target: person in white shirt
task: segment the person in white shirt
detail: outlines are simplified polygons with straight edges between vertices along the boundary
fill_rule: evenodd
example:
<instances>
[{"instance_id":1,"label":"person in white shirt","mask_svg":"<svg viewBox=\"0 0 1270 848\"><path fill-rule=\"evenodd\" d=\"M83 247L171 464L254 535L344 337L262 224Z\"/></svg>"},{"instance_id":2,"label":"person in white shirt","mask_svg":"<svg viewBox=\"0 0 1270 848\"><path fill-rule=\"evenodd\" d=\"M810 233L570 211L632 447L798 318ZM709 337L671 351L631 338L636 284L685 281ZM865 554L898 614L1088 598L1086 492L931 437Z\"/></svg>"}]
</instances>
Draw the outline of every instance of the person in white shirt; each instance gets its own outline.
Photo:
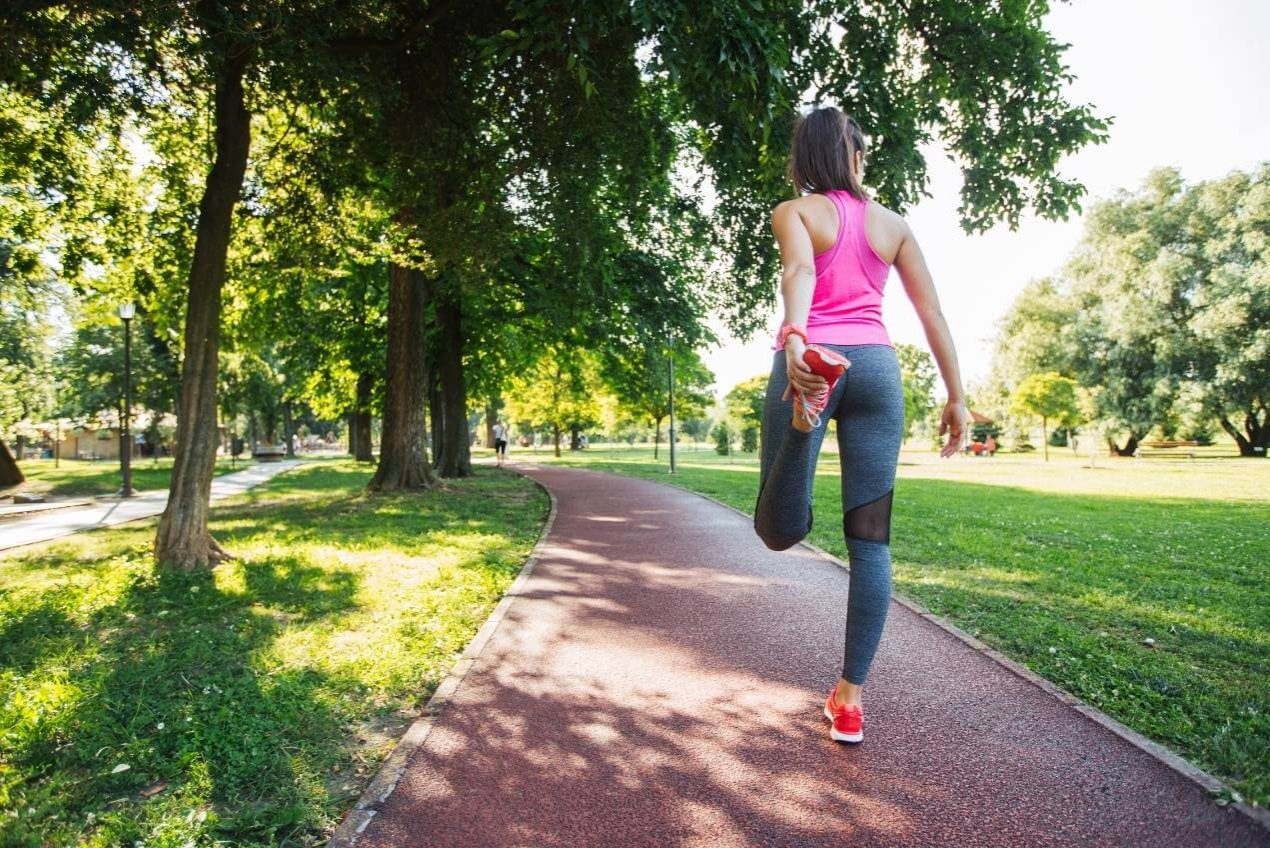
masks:
<instances>
[{"instance_id":1,"label":"person in white shirt","mask_svg":"<svg viewBox=\"0 0 1270 848\"><path fill-rule=\"evenodd\" d=\"M500 420L493 425L494 445L496 451L497 467L502 467L506 461L507 439L507 426Z\"/></svg>"}]
</instances>

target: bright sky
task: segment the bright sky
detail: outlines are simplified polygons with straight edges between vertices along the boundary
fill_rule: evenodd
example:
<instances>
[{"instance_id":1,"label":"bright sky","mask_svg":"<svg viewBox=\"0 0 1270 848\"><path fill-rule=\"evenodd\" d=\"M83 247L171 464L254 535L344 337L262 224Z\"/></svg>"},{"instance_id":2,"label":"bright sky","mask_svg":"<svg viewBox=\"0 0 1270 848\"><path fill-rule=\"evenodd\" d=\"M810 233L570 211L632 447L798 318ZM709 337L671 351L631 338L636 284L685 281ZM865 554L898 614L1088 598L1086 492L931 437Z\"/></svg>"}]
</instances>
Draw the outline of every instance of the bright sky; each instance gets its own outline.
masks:
<instances>
[{"instance_id":1,"label":"bright sky","mask_svg":"<svg viewBox=\"0 0 1270 848\"><path fill-rule=\"evenodd\" d=\"M1070 46L1065 59L1077 79L1069 89L1073 102L1093 103L1098 114L1114 117L1108 143L1087 148L1064 162L1061 171L1082 181L1088 190L1086 203L1111 196L1119 189L1136 189L1151 168L1177 165L1188 182L1209 179L1270 159L1270 99L1264 95L1270 80L1270 3L1263 0L1078 0L1056 6L1047 19L1049 31ZM908 218L930 264L961 360L965 382L989 375L996 322L1026 283L1060 267L1081 236L1081 219L1055 223L1026 217L1014 233L1002 226L980 236L966 236L956 220L960 174L937 145L925 151L930 171L929 198L909 211ZM716 391L721 395L737 383L771 367L770 334L744 343L733 338L702 357L717 376ZM926 346L922 331L894 274L886 293L884 316L893 340ZM780 323L777 311L769 322L772 334Z\"/></svg>"}]
</instances>

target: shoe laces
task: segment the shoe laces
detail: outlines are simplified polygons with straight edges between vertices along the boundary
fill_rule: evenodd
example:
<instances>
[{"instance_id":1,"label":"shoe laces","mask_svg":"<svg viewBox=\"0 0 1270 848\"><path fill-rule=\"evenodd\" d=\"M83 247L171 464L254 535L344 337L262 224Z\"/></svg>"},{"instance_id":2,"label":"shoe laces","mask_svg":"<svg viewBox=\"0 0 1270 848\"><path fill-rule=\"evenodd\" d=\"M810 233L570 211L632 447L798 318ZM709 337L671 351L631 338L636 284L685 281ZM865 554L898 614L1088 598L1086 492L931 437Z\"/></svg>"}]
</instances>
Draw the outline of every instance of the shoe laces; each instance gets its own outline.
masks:
<instances>
[{"instance_id":1,"label":"shoe laces","mask_svg":"<svg viewBox=\"0 0 1270 848\"><path fill-rule=\"evenodd\" d=\"M801 393L797 393L796 401L801 405L803 416L811 425L813 429L820 427L822 423L821 412L827 404L829 392L825 389L810 397Z\"/></svg>"}]
</instances>

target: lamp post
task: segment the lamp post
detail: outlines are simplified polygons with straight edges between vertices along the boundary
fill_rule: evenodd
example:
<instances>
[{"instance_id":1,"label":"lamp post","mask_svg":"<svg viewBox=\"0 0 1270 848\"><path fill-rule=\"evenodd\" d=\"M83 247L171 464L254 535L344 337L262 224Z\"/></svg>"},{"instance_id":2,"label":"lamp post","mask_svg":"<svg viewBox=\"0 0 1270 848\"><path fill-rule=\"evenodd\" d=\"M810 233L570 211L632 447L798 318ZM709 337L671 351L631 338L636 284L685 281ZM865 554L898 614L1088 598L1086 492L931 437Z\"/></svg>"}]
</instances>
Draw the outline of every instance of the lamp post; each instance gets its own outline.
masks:
<instances>
[{"instance_id":1,"label":"lamp post","mask_svg":"<svg viewBox=\"0 0 1270 848\"><path fill-rule=\"evenodd\" d=\"M670 465L669 474L676 474L676 441L674 407L674 375L673 352L673 336L668 332L668 375L669 397L669 459Z\"/></svg>"},{"instance_id":2,"label":"lamp post","mask_svg":"<svg viewBox=\"0 0 1270 848\"><path fill-rule=\"evenodd\" d=\"M131 465L132 441L130 431L130 413L131 409L130 386L130 323L135 315L135 306L132 302L119 305L118 314L124 324L125 329L124 348L124 403L121 427L121 456L122 486L118 496L122 498L132 497L134 493L132 486Z\"/></svg>"}]
</instances>

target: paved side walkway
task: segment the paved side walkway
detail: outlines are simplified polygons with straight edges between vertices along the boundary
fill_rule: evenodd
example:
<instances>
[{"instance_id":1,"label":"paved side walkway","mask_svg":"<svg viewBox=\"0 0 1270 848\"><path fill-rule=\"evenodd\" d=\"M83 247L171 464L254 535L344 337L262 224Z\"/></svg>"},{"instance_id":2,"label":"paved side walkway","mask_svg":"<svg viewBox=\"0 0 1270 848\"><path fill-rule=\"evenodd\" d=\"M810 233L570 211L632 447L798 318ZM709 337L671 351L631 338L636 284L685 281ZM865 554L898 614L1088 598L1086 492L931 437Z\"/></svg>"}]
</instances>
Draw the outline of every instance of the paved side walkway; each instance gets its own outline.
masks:
<instances>
[{"instance_id":1,"label":"paved side walkway","mask_svg":"<svg viewBox=\"0 0 1270 848\"><path fill-rule=\"evenodd\" d=\"M530 467L529 473L556 494L559 512L538 561L484 648L411 757L403 776L355 844L370 846L605 846L923 846L1029 846L1270 846L1266 831L1238 811L1216 807L1196 784L907 608L895 603L867 691L866 742L851 748L830 742L819 708L839 665L848 574L806 548L775 554L761 547L746 519L696 496L650 482L563 468Z\"/></svg>"},{"instance_id":2,"label":"paved side walkway","mask_svg":"<svg viewBox=\"0 0 1270 848\"><path fill-rule=\"evenodd\" d=\"M141 492L129 499L102 500L86 506L52 510L36 514L29 518L8 520L0 524L0 551L53 539L94 528L108 526L161 514L166 506L168 491L164 489ZM291 460L273 463L258 463L243 470L214 478L211 493L212 501L241 493L300 463Z\"/></svg>"}]
</instances>

